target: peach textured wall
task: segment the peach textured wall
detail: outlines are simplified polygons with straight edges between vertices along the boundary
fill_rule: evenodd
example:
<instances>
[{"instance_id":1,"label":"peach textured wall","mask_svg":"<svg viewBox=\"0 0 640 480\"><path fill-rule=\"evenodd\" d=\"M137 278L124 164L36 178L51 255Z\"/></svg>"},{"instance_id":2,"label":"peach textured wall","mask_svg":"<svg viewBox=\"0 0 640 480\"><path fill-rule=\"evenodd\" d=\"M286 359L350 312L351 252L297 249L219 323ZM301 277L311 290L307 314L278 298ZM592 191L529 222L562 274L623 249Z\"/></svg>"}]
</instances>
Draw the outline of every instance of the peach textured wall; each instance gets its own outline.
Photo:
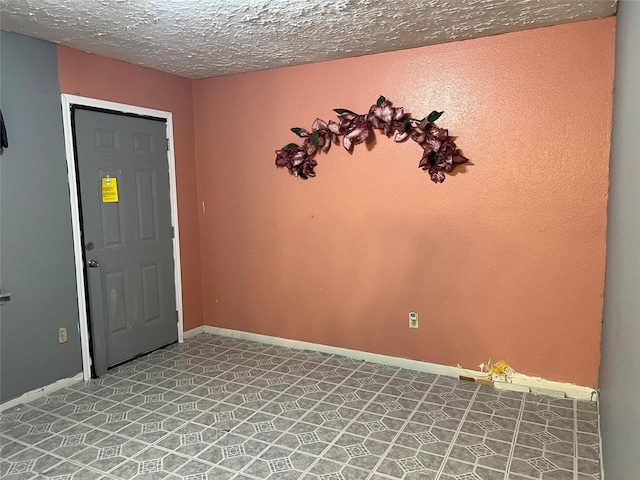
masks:
<instances>
[{"instance_id":1,"label":"peach textured wall","mask_svg":"<svg viewBox=\"0 0 640 480\"><path fill-rule=\"evenodd\" d=\"M172 112L173 116L175 148L178 211L180 231L184 326L185 330L202 325L202 290L199 248L199 220L197 210L196 176L191 81L187 79L66 47L58 46L58 55L60 88L61 92Z\"/></svg>"},{"instance_id":2,"label":"peach textured wall","mask_svg":"<svg viewBox=\"0 0 640 480\"><path fill-rule=\"evenodd\" d=\"M198 192L207 209L199 214L205 324L474 369L488 359L507 359L519 373L595 387L597 379L605 256L605 237L615 18L609 18L398 52L197 81L193 83ZM379 135L371 152L361 145L351 157L335 145L330 153L319 157L318 177L304 182L274 167L274 150L297 138L288 129L297 126L308 128L316 117L331 119L336 106L363 112L382 94L419 117L435 109L446 111L439 124L458 137L458 144L474 164L437 186L417 166L422 151L412 141L399 145ZM420 313L420 329L408 329L408 312Z\"/></svg>"}]
</instances>

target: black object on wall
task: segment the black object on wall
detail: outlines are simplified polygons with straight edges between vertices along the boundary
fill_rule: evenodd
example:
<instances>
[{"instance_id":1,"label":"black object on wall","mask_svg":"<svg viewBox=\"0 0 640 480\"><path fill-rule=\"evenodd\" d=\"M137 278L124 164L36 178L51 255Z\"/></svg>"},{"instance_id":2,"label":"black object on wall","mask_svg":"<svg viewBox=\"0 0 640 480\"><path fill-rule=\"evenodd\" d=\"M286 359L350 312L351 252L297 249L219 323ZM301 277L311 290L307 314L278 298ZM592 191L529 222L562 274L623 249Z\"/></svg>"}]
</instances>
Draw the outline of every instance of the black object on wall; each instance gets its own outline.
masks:
<instances>
[{"instance_id":1,"label":"black object on wall","mask_svg":"<svg viewBox=\"0 0 640 480\"><path fill-rule=\"evenodd\" d=\"M4 120L1 109L0 110L0 149L3 149L8 147L8 142L7 133Z\"/></svg>"}]
</instances>

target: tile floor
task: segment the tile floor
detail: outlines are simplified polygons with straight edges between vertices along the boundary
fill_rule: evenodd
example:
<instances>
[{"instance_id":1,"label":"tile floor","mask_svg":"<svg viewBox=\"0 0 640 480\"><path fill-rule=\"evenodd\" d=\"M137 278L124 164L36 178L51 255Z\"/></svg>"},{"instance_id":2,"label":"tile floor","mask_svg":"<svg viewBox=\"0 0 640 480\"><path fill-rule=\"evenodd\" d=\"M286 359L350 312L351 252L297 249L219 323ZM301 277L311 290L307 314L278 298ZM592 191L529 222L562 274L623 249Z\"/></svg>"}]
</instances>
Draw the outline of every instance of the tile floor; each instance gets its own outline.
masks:
<instances>
[{"instance_id":1,"label":"tile floor","mask_svg":"<svg viewBox=\"0 0 640 480\"><path fill-rule=\"evenodd\" d=\"M175 479L196 480L263 479L372 480L415 479L470 480L508 479L513 480L550 479L592 480L599 478L599 444L596 403L502 391L450 378L310 351L304 351L204 334L122 365L99 379L79 384L2 413L0 417L0 477L4 479Z\"/></svg>"}]
</instances>

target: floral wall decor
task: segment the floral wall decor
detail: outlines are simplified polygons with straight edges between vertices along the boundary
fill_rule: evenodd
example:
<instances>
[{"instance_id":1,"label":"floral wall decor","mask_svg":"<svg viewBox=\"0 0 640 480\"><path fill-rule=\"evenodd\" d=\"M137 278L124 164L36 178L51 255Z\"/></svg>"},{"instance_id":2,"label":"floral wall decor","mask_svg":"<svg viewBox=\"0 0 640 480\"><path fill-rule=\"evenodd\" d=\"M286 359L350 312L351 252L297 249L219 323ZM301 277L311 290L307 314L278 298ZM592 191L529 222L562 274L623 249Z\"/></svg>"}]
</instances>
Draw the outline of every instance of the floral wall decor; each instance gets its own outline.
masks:
<instances>
[{"instance_id":1,"label":"floral wall decor","mask_svg":"<svg viewBox=\"0 0 640 480\"><path fill-rule=\"evenodd\" d=\"M445 180L445 172L450 173L459 165L469 161L462 155L447 130L436 126L434 122L439 119L443 112L433 111L426 117L420 120L412 118L404 112L403 107L393 107L391 102L381 95L375 104L370 107L368 114L358 114L350 110L339 108L332 110L338 114L338 122L331 120L328 123L318 118L312 124L311 131L298 127L290 129L303 140L302 145L291 143L276 151L276 166L280 168L286 167L292 175L306 180L316 175L314 169L317 165L316 155L320 152L328 152L332 143L339 144L342 136L342 146L351 153L355 145L365 142L373 130L378 130L388 137L394 136L395 142L401 142L410 138L422 147L423 153L418 167L428 172L433 182L440 183Z\"/></svg>"}]
</instances>

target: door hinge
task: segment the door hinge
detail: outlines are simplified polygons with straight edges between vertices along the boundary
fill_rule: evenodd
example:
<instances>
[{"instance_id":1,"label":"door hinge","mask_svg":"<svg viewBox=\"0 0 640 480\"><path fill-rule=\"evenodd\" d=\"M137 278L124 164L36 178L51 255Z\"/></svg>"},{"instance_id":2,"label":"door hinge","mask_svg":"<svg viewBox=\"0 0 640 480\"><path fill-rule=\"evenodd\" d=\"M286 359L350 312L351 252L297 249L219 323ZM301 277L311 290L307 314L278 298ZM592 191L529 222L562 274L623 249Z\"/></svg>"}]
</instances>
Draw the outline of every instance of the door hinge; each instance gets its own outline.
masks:
<instances>
[{"instance_id":1,"label":"door hinge","mask_svg":"<svg viewBox=\"0 0 640 480\"><path fill-rule=\"evenodd\" d=\"M167 151L171 150L170 149L170 145L169 138L166 139Z\"/></svg>"},{"instance_id":2,"label":"door hinge","mask_svg":"<svg viewBox=\"0 0 640 480\"><path fill-rule=\"evenodd\" d=\"M176 309L176 323L179 324L179 313Z\"/></svg>"},{"instance_id":3,"label":"door hinge","mask_svg":"<svg viewBox=\"0 0 640 480\"><path fill-rule=\"evenodd\" d=\"M175 228L173 225L171 228L171 238L175 238Z\"/></svg>"}]
</instances>

